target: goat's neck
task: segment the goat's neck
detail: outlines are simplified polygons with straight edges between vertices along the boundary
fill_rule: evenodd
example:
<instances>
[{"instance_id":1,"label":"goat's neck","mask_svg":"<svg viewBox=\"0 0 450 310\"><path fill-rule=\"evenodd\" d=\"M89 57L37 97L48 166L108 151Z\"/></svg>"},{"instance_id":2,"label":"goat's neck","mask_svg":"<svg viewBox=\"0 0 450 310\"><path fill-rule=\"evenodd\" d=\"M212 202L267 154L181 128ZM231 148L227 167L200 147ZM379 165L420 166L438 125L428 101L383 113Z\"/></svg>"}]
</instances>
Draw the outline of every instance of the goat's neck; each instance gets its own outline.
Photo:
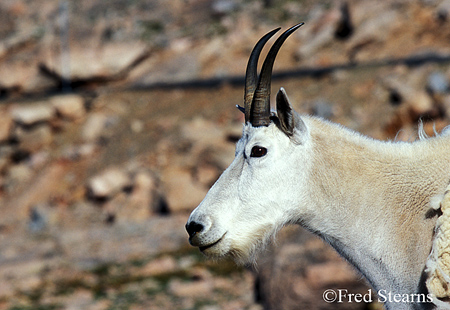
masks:
<instances>
[{"instance_id":1,"label":"goat's neck","mask_svg":"<svg viewBox=\"0 0 450 310\"><path fill-rule=\"evenodd\" d=\"M450 174L448 155L450 141L438 143L430 140L445 139L438 138L417 142L413 145L404 143L385 143L368 139L345 129L315 120L315 131L311 131L313 150L313 166L311 170L310 209L303 224L328 242L366 276L376 290L385 290L395 293L414 293L418 291L418 285L431 244L433 229L437 217L430 214L430 201L432 197L444 191Z\"/></svg>"}]
</instances>

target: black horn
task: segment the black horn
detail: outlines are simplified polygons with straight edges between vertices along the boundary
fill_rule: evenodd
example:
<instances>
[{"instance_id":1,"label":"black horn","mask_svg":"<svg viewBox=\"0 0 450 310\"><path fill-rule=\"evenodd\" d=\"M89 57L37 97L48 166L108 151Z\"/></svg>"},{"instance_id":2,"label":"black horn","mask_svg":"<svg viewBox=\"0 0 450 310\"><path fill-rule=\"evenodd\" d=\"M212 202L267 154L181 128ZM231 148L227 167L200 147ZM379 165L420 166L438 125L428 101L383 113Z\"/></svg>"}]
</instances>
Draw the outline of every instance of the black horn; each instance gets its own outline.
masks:
<instances>
[{"instance_id":1,"label":"black horn","mask_svg":"<svg viewBox=\"0 0 450 310\"><path fill-rule=\"evenodd\" d=\"M252 51L247 65L245 83L244 106L245 122L248 122L250 118L251 106L253 98L257 83L257 69L258 61L261 51L268 40L277 32L281 29L280 27L275 29L268 33L260 39L254 47Z\"/></svg>"},{"instance_id":2,"label":"black horn","mask_svg":"<svg viewBox=\"0 0 450 310\"><path fill-rule=\"evenodd\" d=\"M257 87L254 92L251 105L249 119L250 123L255 127L262 126L268 126L270 123L270 98L271 78L274 61L279 50L286 39L296 30L305 23L300 23L285 31L275 42L271 48L263 64L260 75ZM246 118L247 116L247 105L246 108ZM246 88L246 98L248 97ZM249 63L254 60L250 59ZM246 79L249 79L248 75Z\"/></svg>"}]
</instances>

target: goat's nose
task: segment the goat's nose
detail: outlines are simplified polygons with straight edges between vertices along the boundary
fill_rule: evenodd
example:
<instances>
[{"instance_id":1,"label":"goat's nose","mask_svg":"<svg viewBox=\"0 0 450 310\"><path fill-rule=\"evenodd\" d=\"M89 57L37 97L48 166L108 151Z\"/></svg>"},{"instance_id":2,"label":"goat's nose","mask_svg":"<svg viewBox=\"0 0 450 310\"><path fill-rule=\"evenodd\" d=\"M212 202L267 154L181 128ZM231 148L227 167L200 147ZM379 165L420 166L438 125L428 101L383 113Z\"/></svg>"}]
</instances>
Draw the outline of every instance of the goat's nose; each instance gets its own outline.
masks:
<instances>
[{"instance_id":1,"label":"goat's nose","mask_svg":"<svg viewBox=\"0 0 450 310\"><path fill-rule=\"evenodd\" d=\"M188 222L185 227L188 233L191 238L197 233L201 232L204 228L205 227L201 224L194 221L190 221L192 222Z\"/></svg>"}]
</instances>

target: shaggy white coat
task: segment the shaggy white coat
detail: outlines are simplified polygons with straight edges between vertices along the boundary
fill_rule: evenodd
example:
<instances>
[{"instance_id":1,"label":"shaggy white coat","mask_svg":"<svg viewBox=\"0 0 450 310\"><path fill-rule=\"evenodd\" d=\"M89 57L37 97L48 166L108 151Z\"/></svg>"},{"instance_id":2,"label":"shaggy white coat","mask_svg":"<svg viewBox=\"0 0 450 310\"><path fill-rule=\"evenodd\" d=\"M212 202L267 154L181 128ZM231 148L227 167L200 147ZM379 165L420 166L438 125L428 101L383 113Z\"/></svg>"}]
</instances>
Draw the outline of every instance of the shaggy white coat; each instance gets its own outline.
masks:
<instances>
[{"instance_id":1,"label":"shaggy white coat","mask_svg":"<svg viewBox=\"0 0 450 310\"><path fill-rule=\"evenodd\" d=\"M202 223L204 229L191 238L191 244L199 247L206 256L215 258L231 256L239 263L253 262L256 254L279 229L288 224L299 224L323 238L364 275L376 290L385 290L394 294L411 294L424 292L423 270L431 248L437 215L429 204L434 197L442 197L450 179L450 136L447 131L436 137L423 139L413 142L387 142L371 139L341 126L310 116L300 116L292 110L296 122L293 136L288 136L274 121L267 127L254 127L248 123L244 125L242 137L236 145L235 159L213 186L199 206L192 213L188 222ZM415 309L421 305L404 303L388 304L386 309ZM264 157L250 157L253 146L260 146L268 149Z\"/></svg>"}]
</instances>

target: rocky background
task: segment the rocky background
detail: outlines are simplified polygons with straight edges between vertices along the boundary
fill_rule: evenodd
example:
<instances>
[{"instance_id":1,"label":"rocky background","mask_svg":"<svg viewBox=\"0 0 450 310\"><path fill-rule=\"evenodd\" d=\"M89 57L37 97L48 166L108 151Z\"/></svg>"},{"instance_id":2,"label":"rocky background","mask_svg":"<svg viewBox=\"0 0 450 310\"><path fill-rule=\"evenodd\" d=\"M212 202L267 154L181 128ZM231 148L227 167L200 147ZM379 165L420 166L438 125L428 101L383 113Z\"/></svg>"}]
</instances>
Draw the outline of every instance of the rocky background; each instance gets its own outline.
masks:
<instances>
[{"instance_id":1,"label":"rocky background","mask_svg":"<svg viewBox=\"0 0 450 310\"><path fill-rule=\"evenodd\" d=\"M235 142L240 138L243 116L233 105L242 103L243 76L248 56L255 42L265 33L278 26L286 28L303 20L306 24L288 39L279 54L274 70L273 93L280 86L285 87L298 112L321 116L378 139L415 140L419 120L429 136L450 124L450 0L331 1L247 0L166 0L62 1L3 0L0 4L0 310L69 309L74 310L137 309L382 309L377 303L324 303L322 293L327 289L345 288L354 293L367 293L369 288L363 279L329 247L320 240L299 228L286 228L281 233L276 244L260 258L256 269L239 267L230 262L208 262L188 244L184 224L191 210L199 203L215 180L233 159Z\"/></svg>"}]
</instances>

